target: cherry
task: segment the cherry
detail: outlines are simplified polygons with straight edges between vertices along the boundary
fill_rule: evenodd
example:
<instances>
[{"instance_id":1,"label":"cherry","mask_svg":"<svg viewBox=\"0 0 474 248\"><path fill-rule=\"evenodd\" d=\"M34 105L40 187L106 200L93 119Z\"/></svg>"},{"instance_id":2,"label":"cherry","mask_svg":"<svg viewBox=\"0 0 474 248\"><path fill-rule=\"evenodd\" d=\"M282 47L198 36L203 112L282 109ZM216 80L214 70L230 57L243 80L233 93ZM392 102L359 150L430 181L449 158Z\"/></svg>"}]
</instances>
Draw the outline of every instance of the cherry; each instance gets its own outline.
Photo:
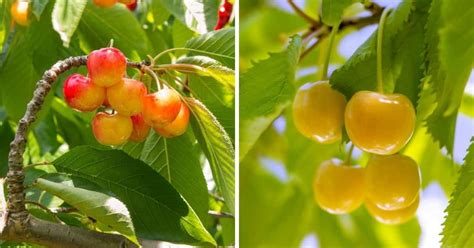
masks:
<instances>
[{"instance_id":1,"label":"cherry","mask_svg":"<svg viewBox=\"0 0 474 248\"><path fill-rule=\"evenodd\" d=\"M327 81L317 81L319 82L305 84L298 89L293 104L293 117L294 123L299 132L307 137L324 144L333 143L341 139L344 116L344 110L346 103L345 97L340 93L332 88Z\"/></svg>"},{"instance_id":2,"label":"cherry","mask_svg":"<svg viewBox=\"0 0 474 248\"><path fill-rule=\"evenodd\" d=\"M126 142L131 135L133 130L132 118L118 114L109 114L104 112L100 112L95 115L92 121L92 127L93 133L98 142L104 145L120 145Z\"/></svg>"},{"instance_id":3,"label":"cherry","mask_svg":"<svg viewBox=\"0 0 474 248\"><path fill-rule=\"evenodd\" d=\"M131 116L131 118L133 125L133 130L131 135L129 138L130 141L136 142L140 142L144 141L147 137L149 133L150 129L150 126L145 123L142 114L138 114L138 115Z\"/></svg>"},{"instance_id":4,"label":"cherry","mask_svg":"<svg viewBox=\"0 0 474 248\"><path fill-rule=\"evenodd\" d=\"M180 111L178 115L174 121L167 125L161 128L157 127L153 129L162 136L168 138L179 136L185 133L189 122L189 110L186 104L182 103Z\"/></svg>"},{"instance_id":5,"label":"cherry","mask_svg":"<svg viewBox=\"0 0 474 248\"><path fill-rule=\"evenodd\" d=\"M386 224L400 224L406 222L415 216L417 209L419 205L419 196L417 196L413 203L408 206L408 207L396 210L384 210L377 207L378 206L369 201L365 201L365 205L369 213L376 219L380 222Z\"/></svg>"},{"instance_id":6,"label":"cherry","mask_svg":"<svg viewBox=\"0 0 474 248\"><path fill-rule=\"evenodd\" d=\"M66 103L71 107L79 111L85 112L92 111L96 109L101 106L104 101L105 97L105 88L100 87L95 85L91 83L90 79L82 75L78 74L71 74L65 81L63 88L63 92Z\"/></svg>"},{"instance_id":7,"label":"cherry","mask_svg":"<svg viewBox=\"0 0 474 248\"><path fill-rule=\"evenodd\" d=\"M104 8L108 8L114 6L117 2L117 0L93 0L93 2L96 6Z\"/></svg>"},{"instance_id":8,"label":"cherry","mask_svg":"<svg viewBox=\"0 0 474 248\"><path fill-rule=\"evenodd\" d=\"M144 84L142 82L132 79L124 78L120 82L108 88L107 89L107 99L112 108L122 115L130 116L139 114L142 110L143 106L143 97L147 94L147 90Z\"/></svg>"},{"instance_id":9,"label":"cherry","mask_svg":"<svg viewBox=\"0 0 474 248\"><path fill-rule=\"evenodd\" d=\"M160 128L168 125L173 122L178 115L180 111L182 103L179 95L174 89L164 88L154 93L146 95L143 99L143 116L146 123L151 126Z\"/></svg>"},{"instance_id":10,"label":"cherry","mask_svg":"<svg viewBox=\"0 0 474 248\"><path fill-rule=\"evenodd\" d=\"M126 7L131 11L137 10L136 9L138 5L138 2L136 1L132 2L134 3L126 4Z\"/></svg>"},{"instance_id":11,"label":"cherry","mask_svg":"<svg viewBox=\"0 0 474 248\"><path fill-rule=\"evenodd\" d=\"M348 213L358 208L364 200L365 194L365 169L360 167L346 165L339 161L328 160L323 162L318 169L316 175L313 186L316 201L321 208L332 214L343 214Z\"/></svg>"},{"instance_id":12,"label":"cherry","mask_svg":"<svg viewBox=\"0 0 474 248\"><path fill-rule=\"evenodd\" d=\"M218 13L218 20L216 25L214 28L214 30L218 30L223 28L229 21L232 13L233 7L232 3L231 3L227 0L226 0L219 6Z\"/></svg>"},{"instance_id":13,"label":"cherry","mask_svg":"<svg viewBox=\"0 0 474 248\"><path fill-rule=\"evenodd\" d=\"M28 1L20 0L16 0L12 5L10 10L11 12L12 17L18 25L27 26L29 23L28 14L29 12L30 4Z\"/></svg>"},{"instance_id":14,"label":"cherry","mask_svg":"<svg viewBox=\"0 0 474 248\"><path fill-rule=\"evenodd\" d=\"M414 108L409 99L403 95L399 94L385 94L367 91L359 91L348 102L345 113L345 123L347 132L349 137L356 146L367 152L382 155L386 155L393 154L401 150L407 143L411 137L414 131L416 117Z\"/></svg>"},{"instance_id":15,"label":"cherry","mask_svg":"<svg viewBox=\"0 0 474 248\"><path fill-rule=\"evenodd\" d=\"M379 208L386 210L395 210L405 208L412 204L415 199L418 195L420 188L420 173L419 168L414 160L407 156L397 154L386 156L374 155L369 161L366 168L367 188L367 198Z\"/></svg>"},{"instance_id":16,"label":"cherry","mask_svg":"<svg viewBox=\"0 0 474 248\"><path fill-rule=\"evenodd\" d=\"M118 83L122 81L122 77L125 75L126 69L126 59L122 52L116 48L108 47L109 48L104 48L91 52L87 60L87 67L89 75L93 83L99 86L104 87L109 87Z\"/></svg>"}]
</instances>

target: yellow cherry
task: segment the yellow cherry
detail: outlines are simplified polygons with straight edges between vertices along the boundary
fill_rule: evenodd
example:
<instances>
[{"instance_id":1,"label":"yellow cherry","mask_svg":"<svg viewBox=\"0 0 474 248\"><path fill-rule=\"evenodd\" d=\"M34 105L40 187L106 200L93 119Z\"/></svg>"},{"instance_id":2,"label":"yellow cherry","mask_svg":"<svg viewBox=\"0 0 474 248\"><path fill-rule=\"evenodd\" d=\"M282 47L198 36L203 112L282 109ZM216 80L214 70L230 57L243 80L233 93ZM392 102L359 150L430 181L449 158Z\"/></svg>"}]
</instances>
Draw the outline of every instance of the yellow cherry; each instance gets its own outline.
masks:
<instances>
[{"instance_id":1,"label":"yellow cherry","mask_svg":"<svg viewBox=\"0 0 474 248\"><path fill-rule=\"evenodd\" d=\"M300 87L297 92L293 104L293 117L294 123L299 132L305 136L314 140L320 143L326 144L333 143L341 139L341 136L344 118L344 110L346 103L345 96L333 89L331 87L328 81L319 81L315 83L308 83Z\"/></svg>"},{"instance_id":2,"label":"yellow cherry","mask_svg":"<svg viewBox=\"0 0 474 248\"><path fill-rule=\"evenodd\" d=\"M386 155L393 154L401 150L407 143L411 137L414 131L416 118L414 108L409 99L403 95L399 94L383 94L375 92L365 91L359 91L348 102L345 112L345 123L348 136L355 145L366 152L382 155Z\"/></svg>"},{"instance_id":3,"label":"yellow cherry","mask_svg":"<svg viewBox=\"0 0 474 248\"><path fill-rule=\"evenodd\" d=\"M316 201L321 208L330 213L335 214L343 214L351 212L359 207L364 200L365 194L365 169L357 166L353 166L345 165L339 161L328 160L323 162L318 169L316 175L313 186Z\"/></svg>"},{"instance_id":4,"label":"yellow cherry","mask_svg":"<svg viewBox=\"0 0 474 248\"><path fill-rule=\"evenodd\" d=\"M419 205L419 196L417 196L414 202L408 206L408 207L396 210L384 210L378 207L370 201L365 201L365 205L369 213L377 220L382 223L387 224L401 224L407 222L415 216L417 209Z\"/></svg>"},{"instance_id":5,"label":"yellow cherry","mask_svg":"<svg viewBox=\"0 0 474 248\"><path fill-rule=\"evenodd\" d=\"M387 155L389 156L374 155L369 161L366 168L367 190L367 198L379 208L386 210L393 210L405 208L412 204L415 199L418 195L420 188L420 173L419 168L414 160L407 156L396 154L398 155Z\"/></svg>"}]
</instances>

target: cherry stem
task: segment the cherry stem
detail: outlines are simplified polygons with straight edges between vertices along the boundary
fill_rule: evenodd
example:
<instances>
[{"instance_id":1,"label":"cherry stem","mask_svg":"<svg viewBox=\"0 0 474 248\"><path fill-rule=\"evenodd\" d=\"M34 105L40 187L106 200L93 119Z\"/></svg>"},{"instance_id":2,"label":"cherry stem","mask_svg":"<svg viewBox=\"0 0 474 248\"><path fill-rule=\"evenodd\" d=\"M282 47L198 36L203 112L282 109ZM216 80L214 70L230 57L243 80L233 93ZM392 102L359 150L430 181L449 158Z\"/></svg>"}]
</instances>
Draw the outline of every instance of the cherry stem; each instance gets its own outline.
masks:
<instances>
[{"instance_id":1,"label":"cherry stem","mask_svg":"<svg viewBox=\"0 0 474 248\"><path fill-rule=\"evenodd\" d=\"M114 39L111 39L109 43L109 46L107 47L113 47L114 43Z\"/></svg>"},{"instance_id":2,"label":"cherry stem","mask_svg":"<svg viewBox=\"0 0 474 248\"><path fill-rule=\"evenodd\" d=\"M344 162L345 165L350 165L351 163L351 159L354 147L354 146L352 143L351 145L348 152L346 159Z\"/></svg>"},{"instance_id":3,"label":"cherry stem","mask_svg":"<svg viewBox=\"0 0 474 248\"><path fill-rule=\"evenodd\" d=\"M157 86L157 89L160 90L164 87L163 86L161 82L156 73L147 66L144 66L143 69L154 78L155 81Z\"/></svg>"},{"instance_id":4,"label":"cherry stem","mask_svg":"<svg viewBox=\"0 0 474 248\"><path fill-rule=\"evenodd\" d=\"M377 68L377 90L379 93L383 93L383 77L382 56L382 52L383 34L385 22L388 15L391 10L391 8L385 8L383 12L380 20L378 29L377 34L377 46L376 50Z\"/></svg>"},{"instance_id":5,"label":"cherry stem","mask_svg":"<svg viewBox=\"0 0 474 248\"><path fill-rule=\"evenodd\" d=\"M336 24L338 25L333 26L331 31L325 56L325 61L323 65L322 72L322 80L327 80L328 78L328 71L330 59L332 51L332 48L334 43L335 37L339 29L340 24Z\"/></svg>"},{"instance_id":6,"label":"cherry stem","mask_svg":"<svg viewBox=\"0 0 474 248\"><path fill-rule=\"evenodd\" d=\"M44 161L42 162L41 162L30 164L24 166L23 169L27 169L36 167L37 166L51 165L52 163L48 161Z\"/></svg>"},{"instance_id":7,"label":"cherry stem","mask_svg":"<svg viewBox=\"0 0 474 248\"><path fill-rule=\"evenodd\" d=\"M61 219L57 216L58 215L49 209L49 208L38 202L30 201L25 201L25 204L29 204L34 205L42 209L47 212L54 217L57 222L59 223L63 223Z\"/></svg>"}]
</instances>

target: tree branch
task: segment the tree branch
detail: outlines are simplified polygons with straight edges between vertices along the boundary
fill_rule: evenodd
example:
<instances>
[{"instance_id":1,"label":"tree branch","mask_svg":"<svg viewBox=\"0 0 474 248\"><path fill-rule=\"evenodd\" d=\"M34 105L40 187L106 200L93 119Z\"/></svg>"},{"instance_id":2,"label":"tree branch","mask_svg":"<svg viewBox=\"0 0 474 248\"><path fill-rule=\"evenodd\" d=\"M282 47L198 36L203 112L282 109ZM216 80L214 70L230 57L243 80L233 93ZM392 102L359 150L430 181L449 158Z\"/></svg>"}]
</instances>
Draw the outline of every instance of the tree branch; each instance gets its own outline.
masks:
<instances>
[{"instance_id":1,"label":"tree branch","mask_svg":"<svg viewBox=\"0 0 474 248\"><path fill-rule=\"evenodd\" d=\"M84 229L53 223L43 221L35 218L28 213L25 206L25 194L23 160L27 139L28 129L35 120L47 94L49 93L52 85L59 75L67 71L72 68L81 66L87 64L87 56L78 56L59 61L43 74L42 78L37 83L32 100L28 103L26 112L19 122L16 134L14 139L11 143L8 159L8 163L9 169L5 181L8 186L8 196L5 212L0 213L3 222L0 223L0 239L5 240L15 240L22 241L55 247L132 247L136 246L124 237L120 235L107 234L89 231ZM128 62L129 67L141 69L151 63L144 61L142 62Z\"/></svg>"},{"instance_id":2,"label":"tree branch","mask_svg":"<svg viewBox=\"0 0 474 248\"><path fill-rule=\"evenodd\" d=\"M293 0L288 0L288 2L292 8L297 14L303 18L308 22L309 22L314 29L316 29L321 26L321 23L314 19L308 15L295 4Z\"/></svg>"},{"instance_id":3,"label":"tree branch","mask_svg":"<svg viewBox=\"0 0 474 248\"><path fill-rule=\"evenodd\" d=\"M25 224L25 226L28 231L28 235L17 231L14 226L6 226L2 231L1 239L31 243L37 244L53 248L77 248L84 247L105 248L128 247L139 247L122 236L118 235L96 232L82 228L54 223L41 220L29 215Z\"/></svg>"}]
</instances>

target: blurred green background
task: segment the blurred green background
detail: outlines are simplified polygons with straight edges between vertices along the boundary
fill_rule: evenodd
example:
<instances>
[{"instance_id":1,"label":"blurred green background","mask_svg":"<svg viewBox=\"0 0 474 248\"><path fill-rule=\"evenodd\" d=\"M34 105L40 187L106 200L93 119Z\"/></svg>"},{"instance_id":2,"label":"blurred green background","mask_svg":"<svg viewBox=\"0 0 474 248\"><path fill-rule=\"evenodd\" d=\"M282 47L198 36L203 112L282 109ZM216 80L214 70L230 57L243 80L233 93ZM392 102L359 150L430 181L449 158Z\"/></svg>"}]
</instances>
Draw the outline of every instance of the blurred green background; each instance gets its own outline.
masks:
<instances>
[{"instance_id":1,"label":"blurred green background","mask_svg":"<svg viewBox=\"0 0 474 248\"><path fill-rule=\"evenodd\" d=\"M244 157L241 156L240 173L240 247L397 247L439 247L446 207L456 179L458 168L462 163L470 139L474 134L474 123L472 114L474 87L474 80L471 73L457 120L455 130L453 159L448 158L446 150L440 150L419 118L415 134L402 153L414 159L420 166L422 174L422 195L416 218L402 225L391 226L379 223L362 207L349 215L335 216L322 211L314 201L312 187L312 181L318 166L322 161L332 158L344 158L348 148L339 144L329 145L320 145L304 137L297 132L291 118L291 108L286 108L264 132ZM240 0L240 72L245 73L257 62L269 57L269 53L281 52L286 48L292 35L301 34L309 27L308 23L294 12L286 0ZM329 68L330 72L341 66L376 29L377 24L357 29L351 28L345 29L337 36ZM295 89L304 83L318 81L318 66L323 62L319 52L326 46L324 41L299 62L296 73ZM294 2L313 18L319 19L320 0L303 0ZM344 19L368 15L361 4L355 4L344 12ZM354 154L355 162L364 166L369 156L356 149ZM380 5L396 7L401 1L373 1ZM241 107L241 148L243 136L246 132L242 125L245 108ZM240 104L249 101L242 92L242 75ZM427 108L428 100L419 103L418 108ZM421 99L429 99L425 92Z\"/></svg>"}]
</instances>

